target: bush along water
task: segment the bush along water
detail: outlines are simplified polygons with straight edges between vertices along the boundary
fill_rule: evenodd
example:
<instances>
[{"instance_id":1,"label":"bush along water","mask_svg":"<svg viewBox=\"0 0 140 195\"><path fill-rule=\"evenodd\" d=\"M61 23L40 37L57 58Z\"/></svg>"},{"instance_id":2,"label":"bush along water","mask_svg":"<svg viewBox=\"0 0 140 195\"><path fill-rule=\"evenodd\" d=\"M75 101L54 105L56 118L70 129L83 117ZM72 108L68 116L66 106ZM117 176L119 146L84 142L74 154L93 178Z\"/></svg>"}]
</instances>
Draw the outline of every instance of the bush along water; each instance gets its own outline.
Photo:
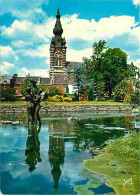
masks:
<instances>
[{"instance_id":1,"label":"bush along water","mask_svg":"<svg viewBox=\"0 0 140 195\"><path fill-rule=\"evenodd\" d=\"M105 148L101 153L101 154L92 159L83 161L83 167L92 172L98 174L105 176L106 180L106 185L113 188L117 195L128 194L136 195L139 194L139 183L140 179L139 166L139 161L140 157L139 153L140 139L140 134L132 131L131 135L117 139L112 143Z\"/></svg>"}]
</instances>

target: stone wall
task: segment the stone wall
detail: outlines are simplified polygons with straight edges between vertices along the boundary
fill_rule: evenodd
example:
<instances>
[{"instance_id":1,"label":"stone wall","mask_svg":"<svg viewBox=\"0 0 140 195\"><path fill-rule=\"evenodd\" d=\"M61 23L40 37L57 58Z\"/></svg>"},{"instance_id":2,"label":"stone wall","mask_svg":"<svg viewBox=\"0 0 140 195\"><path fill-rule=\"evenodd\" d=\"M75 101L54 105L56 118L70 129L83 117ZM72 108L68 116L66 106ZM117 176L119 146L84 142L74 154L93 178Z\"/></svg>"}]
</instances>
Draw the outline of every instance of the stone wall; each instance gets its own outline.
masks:
<instances>
[{"instance_id":1,"label":"stone wall","mask_svg":"<svg viewBox=\"0 0 140 195\"><path fill-rule=\"evenodd\" d=\"M113 111L119 112L128 111L132 111L132 109L130 105L87 105L89 104L83 105L82 104L80 105L75 104L70 105L57 105L52 104L48 105L42 105L41 109L41 113L52 112L99 112L104 111L109 112ZM10 105L6 104L8 105L0 105L0 113L25 113L26 111L26 105Z\"/></svg>"}]
</instances>

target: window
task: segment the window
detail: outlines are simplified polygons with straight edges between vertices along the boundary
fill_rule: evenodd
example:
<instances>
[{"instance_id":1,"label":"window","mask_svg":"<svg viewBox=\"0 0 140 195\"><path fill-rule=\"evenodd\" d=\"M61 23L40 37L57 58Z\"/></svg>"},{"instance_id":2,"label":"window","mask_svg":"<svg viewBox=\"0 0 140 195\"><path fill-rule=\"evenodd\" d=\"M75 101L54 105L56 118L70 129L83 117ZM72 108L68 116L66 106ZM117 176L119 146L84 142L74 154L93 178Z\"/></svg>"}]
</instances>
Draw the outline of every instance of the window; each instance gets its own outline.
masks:
<instances>
[{"instance_id":1,"label":"window","mask_svg":"<svg viewBox=\"0 0 140 195\"><path fill-rule=\"evenodd\" d=\"M55 55L55 66L62 66L62 56L60 52L57 52Z\"/></svg>"}]
</instances>

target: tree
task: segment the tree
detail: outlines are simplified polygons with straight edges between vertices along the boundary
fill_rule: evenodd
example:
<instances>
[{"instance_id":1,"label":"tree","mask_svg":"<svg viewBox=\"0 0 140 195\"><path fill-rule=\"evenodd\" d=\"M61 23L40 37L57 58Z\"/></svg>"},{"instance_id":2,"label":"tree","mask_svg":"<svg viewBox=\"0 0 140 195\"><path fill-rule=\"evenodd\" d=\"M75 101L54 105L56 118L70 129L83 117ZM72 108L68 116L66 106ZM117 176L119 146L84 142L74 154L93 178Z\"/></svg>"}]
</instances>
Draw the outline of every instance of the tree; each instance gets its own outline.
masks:
<instances>
[{"instance_id":1,"label":"tree","mask_svg":"<svg viewBox=\"0 0 140 195\"><path fill-rule=\"evenodd\" d=\"M97 88L96 83L94 79L90 79L87 83L87 88L88 96L88 100L91 101L95 100L97 96Z\"/></svg>"},{"instance_id":2,"label":"tree","mask_svg":"<svg viewBox=\"0 0 140 195\"><path fill-rule=\"evenodd\" d=\"M9 87L7 88L0 88L0 92L1 98L5 100L6 101L15 101L16 99L16 93L15 89Z\"/></svg>"},{"instance_id":3,"label":"tree","mask_svg":"<svg viewBox=\"0 0 140 195\"><path fill-rule=\"evenodd\" d=\"M84 78L85 80L84 73L84 67L82 66L77 66L75 70L75 76L74 74L75 78L76 88L75 86L76 90L77 88L78 100L79 101L80 94L82 94L84 89Z\"/></svg>"},{"instance_id":4,"label":"tree","mask_svg":"<svg viewBox=\"0 0 140 195\"><path fill-rule=\"evenodd\" d=\"M112 93L112 92L117 84L122 80L127 77L130 69L129 68L127 64L127 57L126 53L121 50L122 49L116 48L109 48L102 56L101 68L103 75L103 79L105 83L106 89L106 90L108 93L109 97L111 97Z\"/></svg>"},{"instance_id":5,"label":"tree","mask_svg":"<svg viewBox=\"0 0 140 195\"><path fill-rule=\"evenodd\" d=\"M131 103L131 100L134 95L135 95L134 91L133 84L134 83L130 82L126 93L125 95L124 102Z\"/></svg>"},{"instance_id":6,"label":"tree","mask_svg":"<svg viewBox=\"0 0 140 195\"><path fill-rule=\"evenodd\" d=\"M21 93L23 97L24 95L24 98L27 94L27 90L30 86L31 85L30 80L29 78L26 78L23 82L21 86Z\"/></svg>"},{"instance_id":7,"label":"tree","mask_svg":"<svg viewBox=\"0 0 140 195\"><path fill-rule=\"evenodd\" d=\"M48 96L52 97L53 96L57 95L61 95L61 91L56 87L50 87L48 91Z\"/></svg>"},{"instance_id":8,"label":"tree","mask_svg":"<svg viewBox=\"0 0 140 195\"><path fill-rule=\"evenodd\" d=\"M103 77L102 74L101 67L101 63L102 55L105 51L107 49L106 45L106 41L104 40L99 40L101 41L97 42L94 43L92 49L93 47L93 54L90 59L86 58L84 58L84 61L86 68L85 74L87 79L92 79L94 78L96 82L99 81L101 81Z\"/></svg>"},{"instance_id":9,"label":"tree","mask_svg":"<svg viewBox=\"0 0 140 195\"><path fill-rule=\"evenodd\" d=\"M98 86L98 83L100 83L104 84L105 90L104 92L108 94L109 97L111 97L113 91L118 83L122 81L125 78L131 76L134 72L134 68L132 64L131 65L127 65L127 56L125 52L118 48L110 48L106 47L106 42L103 40L98 41L100 42L95 42L93 45L93 54L90 59L86 58L84 58L85 65L86 69L85 74L87 79L95 79L95 80Z\"/></svg>"},{"instance_id":10,"label":"tree","mask_svg":"<svg viewBox=\"0 0 140 195\"><path fill-rule=\"evenodd\" d=\"M127 92L129 85L130 81L126 80L122 80L115 88L114 93L114 100L116 101L120 101L118 102L123 101L124 101L125 95Z\"/></svg>"}]
</instances>

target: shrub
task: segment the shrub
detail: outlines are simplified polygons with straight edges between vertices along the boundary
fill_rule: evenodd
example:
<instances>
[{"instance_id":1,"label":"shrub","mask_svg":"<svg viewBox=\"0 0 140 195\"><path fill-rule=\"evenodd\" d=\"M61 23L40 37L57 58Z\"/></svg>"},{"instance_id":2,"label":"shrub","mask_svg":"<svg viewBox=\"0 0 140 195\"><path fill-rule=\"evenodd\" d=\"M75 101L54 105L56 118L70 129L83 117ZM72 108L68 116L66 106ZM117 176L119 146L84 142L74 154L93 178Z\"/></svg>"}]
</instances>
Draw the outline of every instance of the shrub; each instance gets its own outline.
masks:
<instances>
[{"instance_id":1,"label":"shrub","mask_svg":"<svg viewBox=\"0 0 140 195\"><path fill-rule=\"evenodd\" d=\"M78 94L76 93L74 93L72 99L72 101L79 101Z\"/></svg>"},{"instance_id":2,"label":"shrub","mask_svg":"<svg viewBox=\"0 0 140 195\"><path fill-rule=\"evenodd\" d=\"M68 97L68 94L66 93L62 96L67 97Z\"/></svg>"},{"instance_id":3,"label":"shrub","mask_svg":"<svg viewBox=\"0 0 140 195\"><path fill-rule=\"evenodd\" d=\"M43 100L47 100L48 98L48 93L46 91L43 98Z\"/></svg>"},{"instance_id":4,"label":"shrub","mask_svg":"<svg viewBox=\"0 0 140 195\"><path fill-rule=\"evenodd\" d=\"M131 103L134 104L139 104L139 95L140 91L138 90L136 90L132 96L131 99Z\"/></svg>"},{"instance_id":5,"label":"shrub","mask_svg":"<svg viewBox=\"0 0 140 195\"><path fill-rule=\"evenodd\" d=\"M71 98L69 97L64 97L64 101L69 102L71 102Z\"/></svg>"},{"instance_id":6,"label":"shrub","mask_svg":"<svg viewBox=\"0 0 140 195\"><path fill-rule=\"evenodd\" d=\"M49 96L48 101L59 102L63 102L64 101L64 97L59 95L55 95L55 96L50 97Z\"/></svg>"},{"instance_id":7,"label":"shrub","mask_svg":"<svg viewBox=\"0 0 140 195\"><path fill-rule=\"evenodd\" d=\"M69 97L64 97L60 95L56 95L51 97L50 98L49 96L48 101L57 102L65 102L63 101L70 102L71 100L71 98Z\"/></svg>"},{"instance_id":8,"label":"shrub","mask_svg":"<svg viewBox=\"0 0 140 195\"><path fill-rule=\"evenodd\" d=\"M114 100L117 101L124 101L125 95L129 86L129 81L124 80L122 81L115 87L114 94Z\"/></svg>"},{"instance_id":9,"label":"shrub","mask_svg":"<svg viewBox=\"0 0 140 195\"><path fill-rule=\"evenodd\" d=\"M129 103L131 103L131 100L135 93L134 94L134 90L132 82L130 82L129 86L125 95L124 102Z\"/></svg>"},{"instance_id":10,"label":"shrub","mask_svg":"<svg viewBox=\"0 0 140 195\"><path fill-rule=\"evenodd\" d=\"M24 98L27 94L27 90L30 86L31 84L29 79L27 77L23 82L21 86L21 93L23 97L24 95Z\"/></svg>"},{"instance_id":11,"label":"shrub","mask_svg":"<svg viewBox=\"0 0 140 195\"><path fill-rule=\"evenodd\" d=\"M61 95L61 91L56 87L50 87L48 91L48 96L52 97L56 95Z\"/></svg>"},{"instance_id":12,"label":"shrub","mask_svg":"<svg viewBox=\"0 0 140 195\"><path fill-rule=\"evenodd\" d=\"M11 88L7 87L9 88L0 88L0 94L1 98L5 100L6 101L15 101L16 99L16 93L15 89Z\"/></svg>"}]
</instances>

